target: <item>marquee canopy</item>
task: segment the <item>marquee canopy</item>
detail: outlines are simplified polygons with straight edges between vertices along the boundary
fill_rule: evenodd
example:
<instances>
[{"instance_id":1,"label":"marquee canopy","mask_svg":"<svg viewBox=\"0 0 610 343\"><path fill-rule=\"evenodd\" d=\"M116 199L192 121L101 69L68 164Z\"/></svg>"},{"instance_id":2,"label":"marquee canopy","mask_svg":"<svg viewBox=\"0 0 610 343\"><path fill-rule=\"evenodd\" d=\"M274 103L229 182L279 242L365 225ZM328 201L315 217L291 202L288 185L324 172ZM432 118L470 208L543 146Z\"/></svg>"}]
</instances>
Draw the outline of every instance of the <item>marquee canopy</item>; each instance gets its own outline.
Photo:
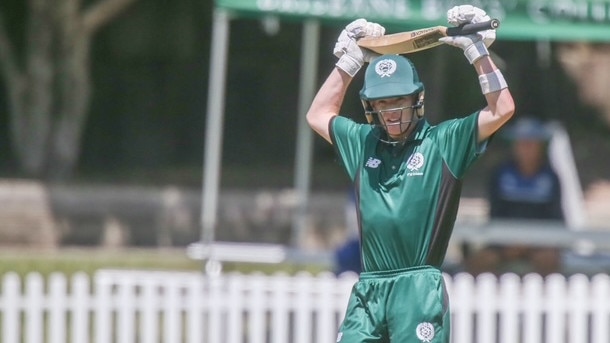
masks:
<instances>
[{"instance_id":1,"label":"marquee canopy","mask_svg":"<svg viewBox=\"0 0 610 343\"><path fill-rule=\"evenodd\" d=\"M251 16L272 15L299 20L307 18L329 23L336 22L342 23L360 17L383 24L388 28L388 32L406 31L434 25L446 25L446 10L457 4L470 3L486 10L490 16L502 20L501 28L498 32L498 39L517 40L540 40L563 41L581 40L592 41L610 41L610 0L484 0L462 1L440 0L216 0L216 6L242 15Z\"/></svg>"}]
</instances>

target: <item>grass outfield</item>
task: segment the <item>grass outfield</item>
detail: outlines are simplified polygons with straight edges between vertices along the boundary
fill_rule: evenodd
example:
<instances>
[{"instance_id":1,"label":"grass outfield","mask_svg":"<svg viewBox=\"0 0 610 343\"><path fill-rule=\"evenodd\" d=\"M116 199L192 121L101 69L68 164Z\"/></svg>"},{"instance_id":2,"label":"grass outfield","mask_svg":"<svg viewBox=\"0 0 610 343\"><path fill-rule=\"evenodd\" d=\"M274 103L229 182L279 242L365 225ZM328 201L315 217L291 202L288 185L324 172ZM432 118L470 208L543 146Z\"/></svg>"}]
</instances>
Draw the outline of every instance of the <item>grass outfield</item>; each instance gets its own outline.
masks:
<instances>
[{"instance_id":1,"label":"grass outfield","mask_svg":"<svg viewBox=\"0 0 610 343\"><path fill-rule=\"evenodd\" d=\"M0 276L12 271L23 277L32 272L38 272L45 277L54 272L59 272L69 276L80 271L92 275L99 269L131 269L146 270L199 271L203 270L202 262L190 259L186 254L186 249L179 248L165 249L133 249L65 248L54 250L42 250L7 248L1 248L0 253ZM308 266L289 264L275 264L223 263L223 270L227 272L236 271L246 273L257 271L269 274L277 272L284 272L292 274L305 270L314 273L323 272L324 268L320 266Z\"/></svg>"}]
</instances>

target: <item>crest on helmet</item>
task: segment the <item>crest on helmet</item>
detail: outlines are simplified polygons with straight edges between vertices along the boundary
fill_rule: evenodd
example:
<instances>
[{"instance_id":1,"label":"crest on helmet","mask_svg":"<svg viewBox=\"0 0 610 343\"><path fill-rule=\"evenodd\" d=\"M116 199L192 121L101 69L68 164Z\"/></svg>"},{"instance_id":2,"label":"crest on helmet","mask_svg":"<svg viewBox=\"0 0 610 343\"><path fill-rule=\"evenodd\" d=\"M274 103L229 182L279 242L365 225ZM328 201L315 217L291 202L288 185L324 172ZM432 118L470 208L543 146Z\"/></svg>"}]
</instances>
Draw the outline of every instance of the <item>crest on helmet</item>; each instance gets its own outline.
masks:
<instances>
[{"instance_id":1,"label":"crest on helmet","mask_svg":"<svg viewBox=\"0 0 610 343\"><path fill-rule=\"evenodd\" d=\"M395 61L391 59L385 59L378 61L376 65L375 66L375 72L381 77L390 77L396 70L397 69L397 65Z\"/></svg>"}]
</instances>

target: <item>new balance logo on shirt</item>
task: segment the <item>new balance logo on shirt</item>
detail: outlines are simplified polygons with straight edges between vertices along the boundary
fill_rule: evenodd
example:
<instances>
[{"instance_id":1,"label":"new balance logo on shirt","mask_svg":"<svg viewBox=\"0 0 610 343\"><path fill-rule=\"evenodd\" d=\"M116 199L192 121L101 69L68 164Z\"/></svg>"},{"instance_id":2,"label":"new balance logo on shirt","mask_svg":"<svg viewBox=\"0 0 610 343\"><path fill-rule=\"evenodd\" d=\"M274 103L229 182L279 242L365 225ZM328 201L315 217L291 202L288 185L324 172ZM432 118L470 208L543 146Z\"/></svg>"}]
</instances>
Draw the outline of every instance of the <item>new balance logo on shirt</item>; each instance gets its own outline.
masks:
<instances>
[{"instance_id":1,"label":"new balance logo on shirt","mask_svg":"<svg viewBox=\"0 0 610 343\"><path fill-rule=\"evenodd\" d=\"M365 166L366 167L376 169L374 168L378 168L382 161L376 158L370 157L369 158L366 163Z\"/></svg>"}]
</instances>

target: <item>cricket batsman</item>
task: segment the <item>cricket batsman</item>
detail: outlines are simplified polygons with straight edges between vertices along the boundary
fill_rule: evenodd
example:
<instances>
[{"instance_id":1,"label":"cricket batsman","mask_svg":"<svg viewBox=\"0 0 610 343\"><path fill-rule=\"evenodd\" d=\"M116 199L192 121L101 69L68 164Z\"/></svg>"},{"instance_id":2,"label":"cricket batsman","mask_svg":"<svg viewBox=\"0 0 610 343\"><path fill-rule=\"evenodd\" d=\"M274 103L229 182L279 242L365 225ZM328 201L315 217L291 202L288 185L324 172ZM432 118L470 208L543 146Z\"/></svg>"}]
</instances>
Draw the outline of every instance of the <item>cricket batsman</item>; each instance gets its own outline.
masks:
<instances>
[{"instance_id":1,"label":"cricket batsman","mask_svg":"<svg viewBox=\"0 0 610 343\"><path fill-rule=\"evenodd\" d=\"M424 116L424 87L412 62L401 55L377 55L356 45L361 37L384 35L385 29L378 24L359 19L347 25L340 35L334 49L338 61L317 93L307 113L307 121L315 132L332 144L354 185L361 242L362 272L351 293L344 320L338 332L337 343L416 343L423 342L448 343L450 338L449 304L440 268L443 262L456 218L464 175L484 151L491 136L512 117L515 109L513 99L502 74L490 58L487 47L496 39L495 30L489 30L470 35L440 38L442 42L462 49L467 60L475 69L486 105L471 114L431 125ZM357 123L339 114L348 86L364 63L368 63L360 96L368 124ZM452 7L447 13L447 21L454 26L490 20L484 11L470 5Z\"/></svg>"}]
</instances>

